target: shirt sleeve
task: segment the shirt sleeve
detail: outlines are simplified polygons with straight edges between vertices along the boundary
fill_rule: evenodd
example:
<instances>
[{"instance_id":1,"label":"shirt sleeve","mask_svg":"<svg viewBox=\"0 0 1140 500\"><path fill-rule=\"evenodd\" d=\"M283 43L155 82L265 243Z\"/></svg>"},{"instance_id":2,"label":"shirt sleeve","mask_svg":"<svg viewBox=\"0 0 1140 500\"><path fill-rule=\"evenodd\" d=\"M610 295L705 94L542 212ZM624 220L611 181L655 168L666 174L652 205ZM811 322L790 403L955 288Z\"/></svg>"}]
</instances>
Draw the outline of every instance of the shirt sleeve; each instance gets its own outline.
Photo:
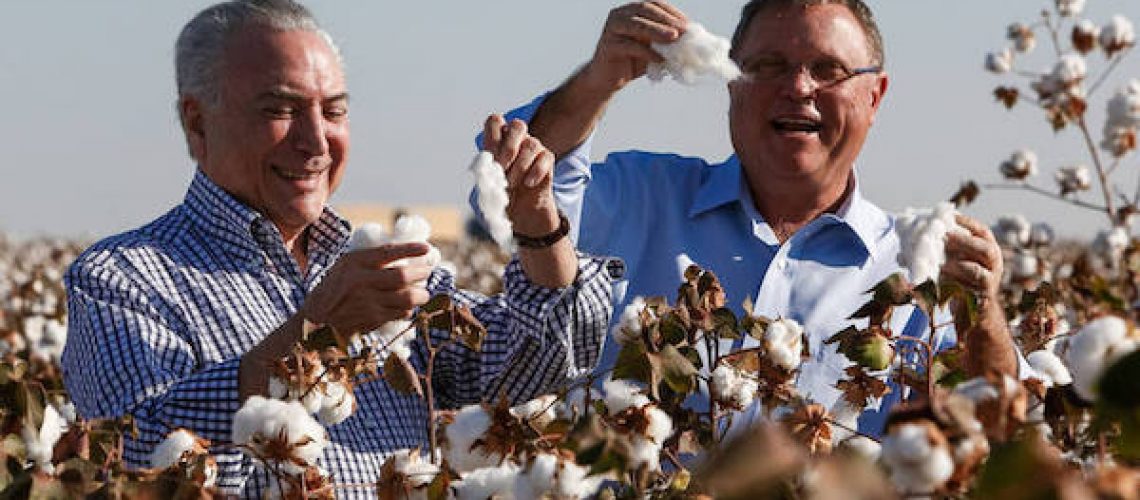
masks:
<instances>
[{"instance_id":1,"label":"shirt sleeve","mask_svg":"<svg viewBox=\"0 0 1140 500\"><path fill-rule=\"evenodd\" d=\"M511 262L506 268L504 293L491 297L455 289L451 275L444 272L434 273L428 288L433 293L450 293L458 303L469 306L488 331L479 351L472 350L460 343L451 343L437 360L433 375L433 383L444 407L455 407L505 397L515 403L557 390L576 378L588 374L598 362L613 308L611 284L614 272L611 259L580 257L577 277L572 285L564 288L546 288L530 282L517 260ZM447 332L433 331L433 342L447 341Z\"/></svg>"},{"instance_id":2,"label":"shirt sleeve","mask_svg":"<svg viewBox=\"0 0 1140 500\"><path fill-rule=\"evenodd\" d=\"M221 446L230 442L233 414L239 409L238 384L239 358L200 367L193 348L176 330L178 319L161 313L162 307L156 299L118 270L78 263L68 275L68 338L62 358L64 383L80 415L88 419L133 416L139 431L137 438L125 437L124 458L130 467L149 467L152 449L174 428L184 427L211 441L216 446L211 451L219 465L219 488L238 493L250 462L239 453Z\"/></svg>"}]
</instances>

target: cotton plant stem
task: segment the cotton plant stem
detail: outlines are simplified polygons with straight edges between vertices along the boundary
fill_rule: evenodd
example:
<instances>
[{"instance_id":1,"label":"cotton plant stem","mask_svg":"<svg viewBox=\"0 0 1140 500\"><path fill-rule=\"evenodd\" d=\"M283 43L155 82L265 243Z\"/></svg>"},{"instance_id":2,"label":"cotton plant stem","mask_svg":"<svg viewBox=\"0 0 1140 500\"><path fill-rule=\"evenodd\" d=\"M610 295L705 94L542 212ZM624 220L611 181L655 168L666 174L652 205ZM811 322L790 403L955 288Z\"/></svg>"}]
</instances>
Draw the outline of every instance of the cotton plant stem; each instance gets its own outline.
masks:
<instances>
[{"instance_id":1,"label":"cotton plant stem","mask_svg":"<svg viewBox=\"0 0 1140 500\"><path fill-rule=\"evenodd\" d=\"M1114 55L1109 65L1102 74L1098 76L1097 80L1089 86L1085 97L1091 97L1094 92L1106 81L1108 77L1119 65L1119 64L1131 50L1133 46L1129 46L1121 51Z\"/></svg>"},{"instance_id":2,"label":"cotton plant stem","mask_svg":"<svg viewBox=\"0 0 1140 500\"><path fill-rule=\"evenodd\" d=\"M1077 120L1078 127L1081 131L1087 147L1091 156L1101 184L1102 192L1105 202L1105 211L1110 221L1110 224L1115 224L1116 213L1110 192L1107 174L1102 162L1083 115L1080 115Z\"/></svg>"},{"instance_id":3,"label":"cotton plant stem","mask_svg":"<svg viewBox=\"0 0 1140 500\"><path fill-rule=\"evenodd\" d=\"M1019 189L1029 191L1034 193L1079 207L1099 212L1106 212L1106 207L1075 199L1062 196L1027 183L1021 183L1017 184L985 184L981 186L986 189L1005 190L1015 190Z\"/></svg>"}]
</instances>

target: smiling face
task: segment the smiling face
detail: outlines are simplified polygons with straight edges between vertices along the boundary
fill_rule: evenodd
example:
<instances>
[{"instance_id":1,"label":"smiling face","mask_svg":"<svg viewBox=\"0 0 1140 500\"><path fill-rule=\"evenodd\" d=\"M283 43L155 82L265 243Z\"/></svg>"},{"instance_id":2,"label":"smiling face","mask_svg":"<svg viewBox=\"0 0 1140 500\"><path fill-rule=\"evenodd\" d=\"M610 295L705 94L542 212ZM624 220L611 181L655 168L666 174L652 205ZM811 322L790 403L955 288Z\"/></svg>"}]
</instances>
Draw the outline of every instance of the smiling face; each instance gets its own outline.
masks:
<instances>
[{"instance_id":1,"label":"smiling face","mask_svg":"<svg viewBox=\"0 0 1140 500\"><path fill-rule=\"evenodd\" d=\"M730 126L733 145L751 181L774 180L797 183L805 182L843 192L853 164L864 142L887 86L887 76L880 72L860 75L826 88L820 88L808 73L837 66L852 69L876 65L865 34L855 16L842 5L825 4L810 6L778 6L759 12L748 28L736 53L737 60L746 75L751 71L761 73L777 63L794 69L777 78L759 79L742 78L730 84Z\"/></svg>"},{"instance_id":2,"label":"smiling face","mask_svg":"<svg viewBox=\"0 0 1140 500\"><path fill-rule=\"evenodd\" d=\"M215 105L206 104L191 96L184 96L180 104L193 155L206 175L228 193L273 221L288 242L319 218L329 197L341 180L349 147L349 128L344 74L336 55L318 33L303 30L277 31L266 28L253 28L234 34L227 44L222 64L219 102Z\"/></svg>"}]
</instances>

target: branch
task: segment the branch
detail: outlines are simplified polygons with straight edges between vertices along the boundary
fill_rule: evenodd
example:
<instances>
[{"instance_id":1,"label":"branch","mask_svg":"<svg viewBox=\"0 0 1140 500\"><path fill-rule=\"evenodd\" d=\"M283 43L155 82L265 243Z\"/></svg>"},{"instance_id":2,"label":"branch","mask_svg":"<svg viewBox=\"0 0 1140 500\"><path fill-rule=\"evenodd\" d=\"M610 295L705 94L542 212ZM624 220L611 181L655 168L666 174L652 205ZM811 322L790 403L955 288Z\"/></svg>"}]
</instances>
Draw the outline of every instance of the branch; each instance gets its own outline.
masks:
<instances>
[{"instance_id":1,"label":"branch","mask_svg":"<svg viewBox=\"0 0 1140 500\"><path fill-rule=\"evenodd\" d=\"M1123 59L1126 54L1132 50L1133 46L1130 46L1114 55L1109 65L1101 75L1097 79L1094 83L1090 85L1086 93L1086 97L1091 97L1098 87L1105 82L1107 78L1116 68Z\"/></svg>"},{"instance_id":2,"label":"branch","mask_svg":"<svg viewBox=\"0 0 1140 500\"><path fill-rule=\"evenodd\" d=\"M985 184L981 187L988 189L1022 189L1060 201L1069 203L1076 206L1100 212L1105 212L1107 208L1080 200L1063 196L1026 183L1019 184Z\"/></svg>"}]
</instances>

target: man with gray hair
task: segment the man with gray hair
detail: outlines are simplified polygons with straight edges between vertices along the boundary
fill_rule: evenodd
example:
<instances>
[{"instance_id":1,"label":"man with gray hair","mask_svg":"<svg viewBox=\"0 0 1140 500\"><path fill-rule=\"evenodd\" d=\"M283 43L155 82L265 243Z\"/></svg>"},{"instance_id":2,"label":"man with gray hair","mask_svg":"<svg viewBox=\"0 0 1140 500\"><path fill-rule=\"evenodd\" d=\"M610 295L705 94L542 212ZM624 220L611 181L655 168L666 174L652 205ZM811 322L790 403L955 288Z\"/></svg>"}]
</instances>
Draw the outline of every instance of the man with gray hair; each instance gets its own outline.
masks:
<instances>
[{"instance_id":1,"label":"man with gray hair","mask_svg":"<svg viewBox=\"0 0 1140 500\"><path fill-rule=\"evenodd\" d=\"M394 244L344 254L351 228L326 206L343 175L349 148L348 94L337 48L304 7L290 0L238 0L205 8L184 27L176 45L178 109L188 148L199 168L182 203L150 224L96 243L75 261L67 275L70 335L63 355L64 382L84 418L133 416L141 434L126 439L125 458L131 466L147 466L154 447L172 430L185 427L213 442L222 493L261 497L273 479L229 444L233 417L246 398L267 393L269 364L287 354L300 338L305 321L333 326L338 332L367 332L389 321L408 317L433 294L449 293L453 301L470 307L489 330L479 352L453 345L436 357L436 400L448 408L501 397L517 402L554 390L570 377L592 369L609 320L611 268L603 260L578 256L568 242L550 190L553 155L527 134L507 130L487 148L511 175L509 216L519 237L529 242L505 271L503 296L487 297L455 289L451 274L416 261L389 268L388 264L429 251L423 243ZM372 496L386 456L397 450L426 446L428 409L420 397L399 393L382 380L356 385L356 414L329 429L329 444L318 463L340 487L337 496ZM427 361L423 344L413 343L412 363L422 369Z\"/></svg>"},{"instance_id":2,"label":"man with gray hair","mask_svg":"<svg viewBox=\"0 0 1140 500\"><path fill-rule=\"evenodd\" d=\"M525 127L556 154L555 186L558 202L578 231L571 234L579 250L621 257L627 265L626 282L618 284L623 305L638 296L672 296L688 263L695 263L718 274L731 307L743 314L741 304L750 300L755 314L793 319L805 326L811 358L804 363L796 385L802 395L829 408L839 400L838 382L848 361L823 341L853 323L848 318L866 299L865 291L900 269L895 261L900 249L893 218L862 196L854 166L888 88L882 39L870 9L860 0L750 0L744 7L729 51L744 75L729 83L729 126L734 154L721 163L670 154L630 151L610 154L600 163L591 163L591 138L609 102L630 83L645 75L649 64L664 60L651 46L678 41L689 23L684 13L663 0L633 2L611 10L592 58L557 89L508 114L513 126ZM969 231L949 233L943 277L955 280L979 294L985 305L977 331L962 332L967 349L966 367L973 376L993 370L1014 374L1018 363L997 296L1002 272L1001 251L989 230L976 220L960 215L957 222ZM954 333L944 329L931 336L923 312L900 310L893 317L893 332L927 339L938 348L954 344ZM858 420L862 432L881 433L888 409L905 392L898 389L872 405ZM609 342L601 366L616 358L616 343ZM725 340L720 353L740 346Z\"/></svg>"}]
</instances>

